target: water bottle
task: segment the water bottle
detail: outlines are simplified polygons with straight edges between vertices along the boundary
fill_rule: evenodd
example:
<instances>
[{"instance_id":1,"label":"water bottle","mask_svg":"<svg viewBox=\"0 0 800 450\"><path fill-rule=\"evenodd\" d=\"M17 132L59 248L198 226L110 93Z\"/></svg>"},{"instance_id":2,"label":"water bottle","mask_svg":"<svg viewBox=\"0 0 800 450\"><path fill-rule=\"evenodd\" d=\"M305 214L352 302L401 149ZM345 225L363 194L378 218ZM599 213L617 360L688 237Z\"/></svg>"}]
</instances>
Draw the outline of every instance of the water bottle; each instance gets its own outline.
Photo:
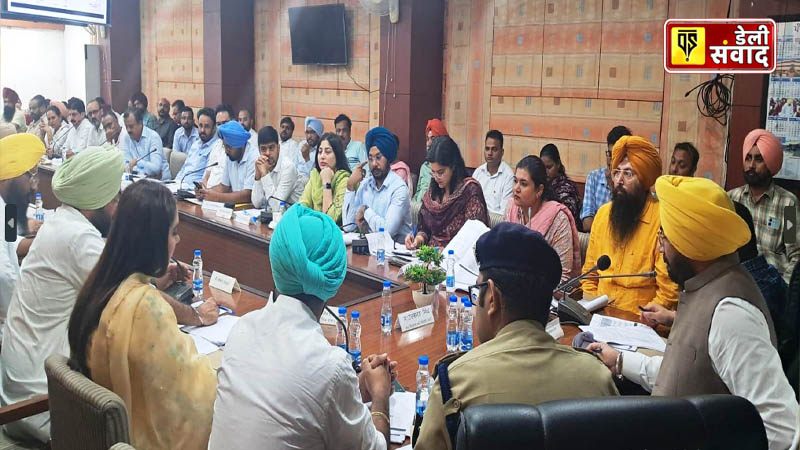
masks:
<instances>
[{"instance_id":1,"label":"water bottle","mask_svg":"<svg viewBox=\"0 0 800 450\"><path fill-rule=\"evenodd\" d=\"M277 223L281 221L282 215L285 211L285 202L281 201L277 211L273 211L273 222Z\"/></svg>"},{"instance_id":2,"label":"water bottle","mask_svg":"<svg viewBox=\"0 0 800 450\"><path fill-rule=\"evenodd\" d=\"M336 345L346 351L347 351L347 343L346 334L347 330L341 324L347 324L347 311L346 307L338 307L338 316L342 323L337 322L337 330Z\"/></svg>"},{"instance_id":3,"label":"water bottle","mask_svg":"<svg viewBox=\"0 0 800 450\"><path fill-rule=\"evenodd\" d=\"M381 317L381 330L384 335L390 335L392 326L391 284L390 280L384 280L383 283Z\"/></svg>"},{"instance_id":4,"label":"water bottle","mask_svg":"<svg viewBox=\"0 0 800 450\"><path fill-rule=\"evenodd\" d=\"M361 335L361 327L359 319L360 315L359 311L355 310L351 312L351 318L349 328L350 337L349 340L349 352L353 360L359 367L361 363L361 343L360 339Z\"/></svg>"},{"instance_id":5,"label":"water bottle","mask_svg":"<svg viewBox=\"0 0 800 450\"><path fill-rule=\"evenodd\" d=\"M460 351L468 351L472 349L473 343L473 327L472 304L468 299L464 304L464 309L461 314L460 343Z\"/></svg>"},{"instance_id":6,"label":"water bottle","mask_svg":"<svg viewBox=\"0 0 800 450\"><path fill-rule=\"evenodd\" d=\"M383 227L379 228L378 247L376 252L377 256L377 262L378 266L385 266L385 235L384 237L385 231Z\"/></svg>"},{"instance_id":7,"label":"water bottle","mask_svg":"<svg viewBox=\"0 0 800 450\"><path fill-rule=\"evenodd\" d=\"M454 294L449 297L449 303L447 311L447 317L446 340L447 352L450 353L458 351L459 347L458 328L457 298Z\"/></svg>"},{"instance_id":8,"label":"water bottle","mask_svg":"<svg viewBox=\"0 0 800 450\"><path fill-rule=\"evenodd\" d=\"M195 297L195 301L202 300L203 288L203 276L202 267L201 250L197 249L194 252L194 258L192 264L193 271L192 278L192 283L193 293Z\"/></svg>"},{"instance_id":9,"label":"water bottle","mask_svg":"<svg viewBox=\"0 0 800 450\"><path fill-rule=\"evenodd\" d=\"M448 254L446 260L446 290L448 294L453 294L455 291L455 261L454 250L448 250Z\"/></svg>"},{"instance_id":10,"label":"water bottle","mask_svg":"<svg viewBox=\"0 0 800 450\"><path fill-rule=\"evenodd\" d=\"M124 169L124 173L126 174L130 174L131 172L130 165L130 161L129 159L125 159L124 163L125 163ZM126 181L130 177L126 175Z\"/></svg>"},{"instance_id":11,"label":"water bottle","mask_svg":"<svg viewBox=\"0 0 800 450\"><path fill-rule=\"evenodd\" d=\"M41 193L37 192L35 196L35 219L42 222L44 221L44 211L43 206L42 197Z\"/></svg>"},{"instance_id":12,"label":"water bottle","mask_svg":"<svg viewBox=\"0 0 800 450\"><path fill-rule=\"evenodd\" d=\"M428 369L428 359L427 355L421 355L418 359L419 367L416 376L416 412L419 416L423 416L426 408L430 392L430 375Z\"/></svg>"}]
</instances>

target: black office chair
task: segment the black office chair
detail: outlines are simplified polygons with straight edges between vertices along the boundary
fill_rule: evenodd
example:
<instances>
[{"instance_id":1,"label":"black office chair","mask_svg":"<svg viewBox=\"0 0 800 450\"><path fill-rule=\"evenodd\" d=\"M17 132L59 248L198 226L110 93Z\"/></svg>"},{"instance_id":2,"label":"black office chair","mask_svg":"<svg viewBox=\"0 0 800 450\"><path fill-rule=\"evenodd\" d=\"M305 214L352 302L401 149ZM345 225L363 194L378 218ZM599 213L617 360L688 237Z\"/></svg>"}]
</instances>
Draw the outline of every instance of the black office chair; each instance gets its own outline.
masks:
<instances>
[{"instance_id":1,"label":"black office chair","mask_svg":"<svg viewBox=\"0 0 800 450\"><path fill-rule=\"evenodd\" d=\"M514 449L546 449L550 450L579 449L673 450L677 449L710 450L738 448L755 450L767 448L767 438L761 417L753 405L744 398L728 395L709 395L683 398L639 396L611 397L554 401L537 405L497 404L474 405L461 412L455 448L459 450Z\"/></svg>"}]
</instances>

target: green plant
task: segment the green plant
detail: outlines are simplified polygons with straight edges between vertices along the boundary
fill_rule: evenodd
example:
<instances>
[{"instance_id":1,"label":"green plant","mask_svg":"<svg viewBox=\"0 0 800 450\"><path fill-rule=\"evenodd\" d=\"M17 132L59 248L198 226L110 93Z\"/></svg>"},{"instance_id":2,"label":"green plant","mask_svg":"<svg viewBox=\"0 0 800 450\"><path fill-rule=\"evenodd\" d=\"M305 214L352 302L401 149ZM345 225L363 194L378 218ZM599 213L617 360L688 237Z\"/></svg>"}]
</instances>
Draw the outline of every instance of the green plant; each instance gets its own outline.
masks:
<instances>
[{"instance_id":1,"label":"green plant","mask_svg":"<svg viewBox=\"0 0 800 450\"><path fill-rule=\"evenodd\" d=\"M408 267L403 274L406 281L414 283L418 283L422 285L423 294L429 294L428 289L441 283L446 279L446 272L440 267L443 257L435 248L428 246L421 246L417 253L417 256L423 264L414 264Z\"/></svg>"}]
</instances>

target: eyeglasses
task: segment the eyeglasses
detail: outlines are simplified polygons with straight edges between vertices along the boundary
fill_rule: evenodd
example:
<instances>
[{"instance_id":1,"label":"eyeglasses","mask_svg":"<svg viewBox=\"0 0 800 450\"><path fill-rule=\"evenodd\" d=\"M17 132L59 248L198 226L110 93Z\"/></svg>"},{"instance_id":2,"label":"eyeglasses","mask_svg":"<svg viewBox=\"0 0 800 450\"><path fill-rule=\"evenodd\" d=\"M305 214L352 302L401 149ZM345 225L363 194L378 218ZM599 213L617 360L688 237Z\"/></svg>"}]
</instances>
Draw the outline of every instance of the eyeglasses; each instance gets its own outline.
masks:
<instances>
[{"instance_id":1,"label":"eyeglasses","mask_svg":"<svg viewBox=\"0 0 800 450\"><path fill-rule=\"evenodd\" d=\"M478 303L480 295L480 290L483 286L487 286L489 282L484 282L469 286L467 290L468 290L470 296L470 300L473 305L480 306Z\"/></svg>"},{"instance_id":2,"label":"eyeglasses","mask_svg":"<svg viewBox=\"0 0 800 450\"><path fill-rule=\"evenodd\" d=\"M625 181L631 181L636 176L635 172L629 169L614 169L612 172L612 178L616 180L621 177Z\"/></svg>"}]
</instances>

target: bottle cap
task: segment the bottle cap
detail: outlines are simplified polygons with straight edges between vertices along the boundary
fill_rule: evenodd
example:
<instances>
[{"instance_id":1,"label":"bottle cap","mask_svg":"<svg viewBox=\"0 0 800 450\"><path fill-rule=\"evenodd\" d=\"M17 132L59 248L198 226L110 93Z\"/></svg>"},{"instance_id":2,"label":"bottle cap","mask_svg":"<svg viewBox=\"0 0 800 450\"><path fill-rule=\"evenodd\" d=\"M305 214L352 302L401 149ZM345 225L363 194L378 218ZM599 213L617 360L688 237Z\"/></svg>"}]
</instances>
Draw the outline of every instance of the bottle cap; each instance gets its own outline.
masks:
<instances>
[{"instance_id":1,"label":"bottle cap","mask_svg":"<svg viewBox=\"0 0 800 450\"><path fill-rule=\"evenodd\" d=\"M340 306L338 309L338 313L341 315L346 315L347 308L343 306Z\"/></svg>"},{"instance_id":2,"label":"bottle cap","mask_svg":"<svg viewBox=\"0 0 800 450\"><path fill-rule=\"evenodd\" d=\"M428 365L429 360L427 355L420 355L418 359L418 363L421 365Z\"/></svg>"},{"instance_id":3,"label":"bottle cap","mask_svg":"<svg viewBox=\"0 0 800 450\"><path fill-rule=\"evenodd\" d=\"M452 250L448 250L448 255L452 255L454 254L454 250L450 249Z\"/></svg>"},{"instance_id":4,"label":"bottle cap","mask_svg":"<svg viewBox=\"0 0 800 450\"><path fill-rule=\"evenodd\" d=\"M351 318L356 319L360 317L360 314L358 310L355 310L351 312Z\"/></svg>"},{"instance_id":5,"label":"bottle cap","mask_svg":"<svg viewBox=\"0 0 800 450\"><path fill-rule=\"evenodd\" d=\"M449 298L449 302L451 303L455 303L459 300L458 299L455 295L451 295Z\"/></svg>"},{"instance_id":6,"label":"bottle cap","mask_svg":"<svg viewBox=\"0 0 800 450\"><path fill-rule=\"evenodd\" d=\"M194 252L194 256L196 257L200 257L201 255L201 250L197 249Z\"/></svg>"},{"instance_id":7,"label":"bottle cap","mask_svg":"<svg viewBox=\"0 0 800 450\"><path fill-rule=\"evenodd\" d=\"M387 288L391 287L391 282L388 280L384 280L383 283L383 288Z\"/></svg>"},{"instance_id":8,"label":"bottle cap","mask_svg":"<svg viewBox=\"0 0 800 450\"><path fill-rule=\"evenodd\" d=\"M41 193L39 192L37 192L35 196L38 199L42 197Z\"/></svg>"},{"instance_id":9,"label":"bottle cap","mask_svg":"<svg viewBox=\"0 0 800 450\"><path fill-rule=\"evenodd\" d=\"M472 304L468 299L467 299L463 301L464 308L471 308Z\"/></svg>"},{"instance_id":10,"label":"bottle cap","mask_svg":"<svg viewBox=\"0 0 800 450\"><path fill-rule=\"evenodd\" d=\"M462 304L465 304L469 302L469 298L465 296L464 297L460 297L462 298L460 299Z\"/></svg>"},{"instance_id":11,"label":"bottle cap","mask_svg":"<svg viewBox=\"0 0 800 450\"><path fill-rule=\"evenodd\" d=\"M280 206L285 207L286 204L285 201L281 201L280 204Z\"/></svg>"},{"instance_id":12,"label":"bottle cap","mask_svg":"<svg viewBox=\"0 0 800 450\"><path fill-rule=\"evenodd\" d=\"M380 233L383 233L385 231L383 227L380 227L379 230Z\"/></svg>"}]
</instances>

